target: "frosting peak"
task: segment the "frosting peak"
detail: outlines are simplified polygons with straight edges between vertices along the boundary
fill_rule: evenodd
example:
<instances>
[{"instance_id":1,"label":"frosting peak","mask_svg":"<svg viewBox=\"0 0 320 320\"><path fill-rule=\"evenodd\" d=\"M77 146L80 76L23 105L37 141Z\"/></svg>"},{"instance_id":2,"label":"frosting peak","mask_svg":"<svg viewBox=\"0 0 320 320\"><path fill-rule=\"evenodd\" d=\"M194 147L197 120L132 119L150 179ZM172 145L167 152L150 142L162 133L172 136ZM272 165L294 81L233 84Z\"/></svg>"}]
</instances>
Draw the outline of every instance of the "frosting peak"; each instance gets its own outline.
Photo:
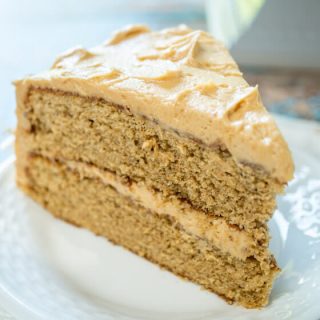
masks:
<instances>
[{"instance_id":1,"label":"frosting peak","mask_svg":"<svg viewBox=\"0 0 320 320\"><path fill-rule=\"evenodd\" d=\"M111 38L106 42L106 45L114 45L119 43L131 37L133 37L146 32L150 32L150 30L147 26L141 25L130 25L120 30L115 32Z\"/></svg>"},{"instance_id":2,"label":"frosting peak","mask_svg":"<svg viewBox=\"0 0 320 320\"><path fill-rule=\"evenodd\" d=\"M293 164L287 145L272 118L265 109L262 104L257 87L250 87L244 79L235 62L221 43L203 31L192 30L184 25L152 33L146 26L137 25L127 27L115 33L111 39L102 45L90 49L76 48L61 55L49 71L16 82L19 98L23 100L30 86L56 89L64 91L70 91L83 96L95 96L120 105L125 105L135 113L141 114L151 119L201 140L209 146L220 140L238 162L258 164L281 182L286 182L293 177Z\"/></svg>"}]
</instances>

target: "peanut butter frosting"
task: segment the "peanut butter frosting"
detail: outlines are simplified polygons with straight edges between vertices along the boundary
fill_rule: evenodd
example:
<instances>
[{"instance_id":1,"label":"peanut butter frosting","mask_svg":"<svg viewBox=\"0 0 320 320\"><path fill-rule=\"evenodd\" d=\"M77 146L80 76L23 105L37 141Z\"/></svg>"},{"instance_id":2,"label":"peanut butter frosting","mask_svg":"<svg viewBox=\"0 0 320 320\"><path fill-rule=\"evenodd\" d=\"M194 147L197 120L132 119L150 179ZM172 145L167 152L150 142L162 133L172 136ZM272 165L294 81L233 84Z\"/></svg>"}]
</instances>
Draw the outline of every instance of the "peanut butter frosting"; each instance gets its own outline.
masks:
<instances>
[{"instance_id":1,"label":"peanut butter frosting","mask_svg":"<svg viewBox=\"0 0 320 320\"><path fill-rule=\"evenodd\" d=\"M143 115L167 127L200 140L207 146L222 144L227 148L239 165L250 163L263 167L271 176L284 183L292 178L294 167L289 149L274 121L262 104L257 87L250 87L242 76L237 65L222 44L205 32L191 29L185 26L181 26L152 33L146 26L134 25L117 32L112 38L103 44L91 49L77 48L65 53L58 58L49 71L16 81L18 104L24 104L30 87L48 88L70 92L83 96L102 98L110 102L128 107L132 113Z\"/></svg>"}]
</instances>

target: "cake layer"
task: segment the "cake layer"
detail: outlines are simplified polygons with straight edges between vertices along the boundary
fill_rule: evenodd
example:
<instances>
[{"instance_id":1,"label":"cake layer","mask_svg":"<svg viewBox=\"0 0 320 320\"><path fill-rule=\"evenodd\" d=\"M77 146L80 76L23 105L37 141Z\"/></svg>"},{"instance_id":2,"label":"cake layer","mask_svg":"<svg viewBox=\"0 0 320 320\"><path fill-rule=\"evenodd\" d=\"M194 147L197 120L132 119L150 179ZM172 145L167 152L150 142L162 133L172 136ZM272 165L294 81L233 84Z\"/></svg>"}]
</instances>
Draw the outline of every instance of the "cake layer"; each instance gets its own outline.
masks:
<instances>
[{"instance_id":1,"label":"cake layer","mask_svg":"<svg viewBox=\"0 0 320 320\"><path fill-rule=\"evenodd\" d=\"M119 32L108 42L98 47L87 50L79 48L65 54L57 60L50 71L34 76L16 82L18 107L24 104L30 87L47 88L66 91L83 96L102 98L113 103L127 107L134 114L140 114L157 121L163 125L190 135L208 146L222 143L238 163L251 163L264 168L271 176L284 183L291 179L293 174L293 164L287 145L272 118L262 105L257 88L250 87L243 78L236 64L222 44L205 32L192 30L185 27L172 28L158 32L151 32L145 27L135 26Z\"/></svg>"},{"instance_id":2,"label":"cake layer","mask_svg":"<svg viewBox=\"0 0 320 320\"><path fill-rule=\"evenodd\" d=\"M99 179L91 177L86 177L65 165L39 157L34 156L17 169L24 172L24 179L18 180L19 186L28 194L40 203L56 216L79 226L89 229L95 233L106 237L113 242L119 244L140 255L183 277L187 278L220 295L230 302L235 302L250 308L266 305L272 281L278 270L273 260L261 263L252 257L242 260L223 252L207 241L186 232L182 226L172 216L156 214L129 198L120 194L115 188Z\"/></svg>"},{"instance_id":3,"label":"cake layer","mask_svg":"<svg viewBox=\"0 0 320 320\"><path fill-rule=\"evenodd\" d=\"M18 132L28 153L41 154L52 159L57 158L75 161L82 161L113 172L123 179L129 179L137 183L143 183L148 189L159 191L168 202L175 199L187 202L193 209L205 211L209 215L223 216L231 224L251 230L255 228L257 233L266 231L264 223L270 218L275 206L275 195L283 187L261 169L247 166L239 166L223 146L216 145L209 148L199 142L165 129L148 119L131 114L129 111L102 100L96 100L48 90L31 90L24 109L18 110L20 125Z\"/></svg>"}]
</instances>

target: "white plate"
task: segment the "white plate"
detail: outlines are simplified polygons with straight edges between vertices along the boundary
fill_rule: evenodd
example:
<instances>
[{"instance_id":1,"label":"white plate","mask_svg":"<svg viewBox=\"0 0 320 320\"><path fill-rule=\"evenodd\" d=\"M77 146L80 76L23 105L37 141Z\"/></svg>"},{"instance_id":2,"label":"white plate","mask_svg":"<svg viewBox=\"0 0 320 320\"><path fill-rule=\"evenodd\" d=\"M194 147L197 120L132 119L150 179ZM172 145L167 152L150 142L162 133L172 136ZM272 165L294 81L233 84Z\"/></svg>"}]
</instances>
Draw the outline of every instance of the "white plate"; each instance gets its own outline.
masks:
<instances>
[{"instance_id":1,"label":"white plate","mask_svg":"<svg viewBox=\"0 0 320 320\"><path fill-rule=\"evenodd\" d=\"M294 181L290 183L286 194L278 199L279 208L276 212L270 224L273 237L271 247L283 271L282 275L278 278L272 292L270 305L262 310L248 310L235 306L230 306L217 296L171 274L119 247L115 246L85 230L77 228L55 219L17 189L14 180L14 162L13 151L8 151L8 143L3 143L1 152L3 158L0 163L0 304L17 319L30 320L42 319L49 320L162 319L306 319L315 320L320 318L320 169L319 165L320 153L320 128L316 123L281 118L277 117L278 122L292 149L296 165L296 173Z\"/></svg>"}]
</instances>

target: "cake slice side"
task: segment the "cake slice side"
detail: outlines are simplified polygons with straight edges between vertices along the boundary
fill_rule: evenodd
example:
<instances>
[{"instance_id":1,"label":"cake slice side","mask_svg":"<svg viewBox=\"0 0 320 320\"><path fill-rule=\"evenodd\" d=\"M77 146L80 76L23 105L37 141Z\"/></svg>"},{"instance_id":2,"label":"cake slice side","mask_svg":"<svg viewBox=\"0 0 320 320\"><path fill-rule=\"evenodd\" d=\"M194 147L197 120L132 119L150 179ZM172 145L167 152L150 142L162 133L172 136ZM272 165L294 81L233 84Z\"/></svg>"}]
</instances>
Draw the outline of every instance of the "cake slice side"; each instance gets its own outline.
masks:
<instances>
[{"instance_id":1,"label":"cake slice side","mask_svg":"<svg viewBox=\"0 0 320 320\"><path fill-rule=\"evenodd\" d=\"M127 158L141 170L147 165L139 167L132 155L139 154L139 149L144 150L144 157L148 159L154 158L155 173L159 173L159 163L164 161L154 154L155 147L141 148L149 139L148 135L141 140L131 139L128 128L123 125L130 122L124 109L115 109L110 113L110 104L65 93L32 89L23 109L18 110L18 124L16 140L17 166L17 180L19 187L56 216L79 226L87 228L96 233L137 253L179 275L187 278L222 296L229 302L235 302L249 308L261 307L267 303L273 280L279 270L268 248L268 237L265 219L255 221L255 227L249 224L231 224L218 211L208 212L191 205L177 194L157 188L129 173L125 174L113 169L121 166L121 157ZM97 209L92 213L91 206L87 204L87 194L77 188L81 185L91 185L91 181L99 182L93 193L98 196L100 187L102 194L106 187L114 190L113 199L117 199L117 203L125 203L125 199L130 198L130 203L137 216L142 209L150 215L157 217L159 225L170 220L171 226L182 239L190 237L193 245L189 247L159 231L163 236L162 241L171 248L165 255L154 254L148 246L149 230L155 229L145 221L146 231L138 238L134 235L137 242L123 238L123 234L129 227L124 222L116 228L111 224L114 235L104 224L105 215L110 219L124 211L123 206L109 207L107 197L103 206L98 198L90 200ZM209 149L212 159L206 162L203 178L212 170L217 177L225 174L223 168L229 168L226 158L221 157L219 149ZM101 127L99 131L94 130L94 117L85 117L85 112L79 112L80 118L76 118L77 110L81 104L83 111L93 112L96 108L102 120L111 118L116 127L111 126L111 131L107 130L107 125ZM197 142L169 132L171 138L159 142L166 145L170 139L175 141L177 150L188 148L188 144ZM136 131L145 133L156 127L156 123L145 123L146 119L139 117L134 120L141 125ZM188 251L197 252L199 244L202 248L206 244L205 255L192 253L195 264L184 270L183 263L190 258ZM120 141L128 141L133 145L139 146L129 154L123 154L115 145L121 145ZM95 160L99 158L107 159L111 152L104 149L108 146L114 148L116 154L109 159L115 159L115 165L111 166L112 161L105 166ZM159 200L151 209L152 200L150 196L144 201L146 190ZM179 170L189 161L179 152ZM135 185L138 190L143 190L142 197L134 198ZM87 148L92 147L102 148L102 152L98 154ZM168 132L162 129L156 138L167 136ZM226 267L230 271L227 281L223 282ZM173 255L173 251L181 252L182 257L178 259ZM201 162L203 156L198 152L195 162ZM86 160L85 155L94 155L93 160ZM249 181L243 181L244 185L254 182L255 176ZM89 123L88 131L80 119ZM175 174L173 170L163 176L168 177ZM101 145L95 141L94 136L103 141ZM118 119L119 115L125 116L123 123ZM158 234L152 243L154 244L160 239ZM202 173L197 170L193 173L201 177ZM192 171L192 166L185 169L186 173ZM140 231L134 225L132 232ZM106 177L113 176L117 183ZM74 124L78 124L79 130L75 130ZM206 187L201 190L210 194ZM198 144L199 148L205 149L204 145ZM67 122L66 114L72 118ZM140 177L148 176L144 171ZM237 207L233 213L237 218ZM241 183L236 175L235 182ZM211 181L215 181L216 177L210 177ZM66 183L70 178L74 183ZM222 220L225 228L220 228ZM125 144L125 150L131 149ZM59 187L55 186L55 178ZM202 187L198 184L194 189ZM80 135L81 130L86 136ZM243 192L243 198L248 196ZM131 114L130 119L136 118ZM121 137L123 131L126 135ZM148 127L146 131L141 129ZM127 190L125 196L123 190Z\"/></svg>"}]
</instances>

